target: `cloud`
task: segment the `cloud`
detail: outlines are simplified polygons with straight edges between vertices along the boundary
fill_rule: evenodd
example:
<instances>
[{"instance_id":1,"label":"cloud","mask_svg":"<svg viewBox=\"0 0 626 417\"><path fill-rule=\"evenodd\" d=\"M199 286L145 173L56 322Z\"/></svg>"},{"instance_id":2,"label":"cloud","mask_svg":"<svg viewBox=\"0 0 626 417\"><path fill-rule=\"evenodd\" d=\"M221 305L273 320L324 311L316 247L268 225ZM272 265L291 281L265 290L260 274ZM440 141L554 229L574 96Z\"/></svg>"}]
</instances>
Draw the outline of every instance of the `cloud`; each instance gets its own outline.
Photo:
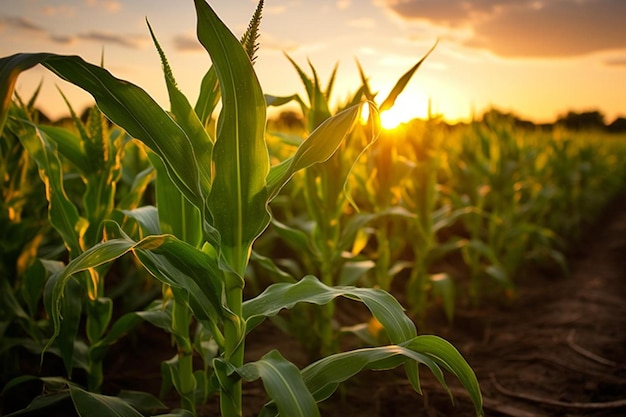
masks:
<instances>
[{"instance_id":1,"label":"cloud","mask_svg":"<svg viewBox=\"0 0 626 417\"><path fill-rule=\"evenodd\" d=\"M182 52L200 52L205 50L203 46L199 42L196 38L190 35L178 35L173 38L174 47L177 51Z\"/></svg>"},{"instance_id":2,"label":"cloud","mask_svg":"<svg viewBox=\"0 0 626 417\"><path fill-rule=\"evenodd\" d=\"M459 0L442 1L434 0L385 0L383 5L405 20L426 21L434 25L442 26L448 29L469 28L471 34L464 41L464 45L487 49L498 55L508 57L564 57L585 55L600 51L626 49L626 25L623 20L626 15L626 0L508 0L475 0L471 1Z\"/></svg>"},{"instance_id":3,"label":"cloud","mask_svg":"<svg viewBox=\"0 0 626 417\"><path fill-rule=\"evenodd\" d=\"M8 28L13 36L24 36L24 33L28 33L29 39L46 40L58 44L68 45L74 43L78 40L97 42L101 44L113 44L133 49L141 48L146 41L146 37L144 36L93 31L71 35L66 35L51 33L46 29L22 17L0 17L0 32Z\"/></svg>"},{"instance_id":4,"label":"cloud","mask_svg":"<svg viewBox=\"0 0 626 417\"><path fill-rule=\"evenodd\" d=\"M41 9L43 13L47 16L56 16L60 15L68 17L71 17L75 15L76 11L75 7L59 5L61 6L46 6Z\"/></svg>"},{"instance_id":5,"label":"cloud","mask_svg":"<svg viewBox=\"0 0 626 417\"><path fill-rule=\"evenodd\" d=\"M104 44L113 44L133 49L137 49L141 47L144 41L144 36L121 35L112 33L95 31L90 32L82 33L77 35L77 38L82 40L93 41Z\"/></svg>"},{"instance_id":6,"label":"cloud","mask_svg":"<svg viewBox=\"0 0 626 417\"><path fill-rule=\"evenodd\" d=\"M604 65L611 67L621 67L626 68L626 56L620 56L622 57L617 57L608 59L604 61Z\"/></svg>"},{"instance_id":7,"label":"cloud","mask_svg":"<svg viewBox=\"0 0 626 417\"><path fill-rule=\"evenodd\" d=\"M114 13L118 12L122 9L122 5L119 1L115 0L86 0L86 4L89 6L102 8L110 13Z\"/></svg>"},{"instance_id":8,"label":"cloud","mask_svg":"<svg viewBox=\"0 0 626 417\"><path fill-rule=\"evenodd\" d=\"M45 32L42 27L26 19L21 17L7 16L0 16L0 30L8 29L26 31L33 33L41 33Z\"/></svg>"}]
</instances>

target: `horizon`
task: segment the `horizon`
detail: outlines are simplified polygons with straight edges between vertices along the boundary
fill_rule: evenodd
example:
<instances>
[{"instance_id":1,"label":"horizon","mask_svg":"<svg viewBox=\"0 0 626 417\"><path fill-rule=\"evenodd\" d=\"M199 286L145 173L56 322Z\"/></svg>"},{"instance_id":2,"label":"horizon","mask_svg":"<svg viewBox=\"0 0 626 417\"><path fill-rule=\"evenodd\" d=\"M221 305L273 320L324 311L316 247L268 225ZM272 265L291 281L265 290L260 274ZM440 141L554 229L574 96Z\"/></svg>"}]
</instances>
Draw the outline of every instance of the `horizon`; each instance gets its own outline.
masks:
<instances>
[{"instance_id":1,"label":"horizon","mask_svg":"<svg viewBox=\"0 0 626 417\"><path fill-rule=\"evenodd\" d=\"M538 124L549 123L570 112L600 111L608 122L626 116L626 25L621 24L626 13L626 2L614 0L505 1L497 0L439 2L435 0L376 0L360 2L345 0L321 0L315 3L293 0L265 1L255 68L265 94L275 95L305 94L302 85L286 54L307 72L309 59L325 86L335 65L339 65L333 98L335 106L361 86L355 59L359 61L374 91L379 91L378 98L383 99L401 75L421 59L438 39L439 44L414 75L395 105L398 119L425 118L431 101L432 114L441 114L447 122L465 121L492 108ZM49 52L78 55L91 62L104 61L105 67L116 76L141 86L164 108L169 107L159 57L150 39L146 23L147 18L165 52L181 90L193 103L201 79L210 64L208 56L195 38L195 12L192 2L175 4L164 0L91 0L53 1L30 0L7 4L0 13L0 56L21 52ZM27 100L43 79L43 88L36 104L52 121L69 113L56 85L62 90L77 113L93 103L90 96L61 80L39 66L19 76L16 91ZM221 0L208 2L237 37L242 35L256 6L256 0L231 2Z\"/></svg>"}]
</instances>

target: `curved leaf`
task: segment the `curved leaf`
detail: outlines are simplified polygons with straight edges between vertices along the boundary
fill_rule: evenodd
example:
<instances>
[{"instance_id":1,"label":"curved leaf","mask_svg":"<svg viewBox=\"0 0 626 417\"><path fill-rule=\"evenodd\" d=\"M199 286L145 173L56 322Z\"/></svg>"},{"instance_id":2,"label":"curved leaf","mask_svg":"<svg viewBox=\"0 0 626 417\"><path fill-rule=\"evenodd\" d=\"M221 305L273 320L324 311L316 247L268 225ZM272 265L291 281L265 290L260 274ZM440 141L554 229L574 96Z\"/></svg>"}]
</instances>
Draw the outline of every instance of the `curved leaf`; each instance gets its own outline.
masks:
<instances>
[{"instance_id":1,"label":"curved leaf","mask_svg":"<svg viewBox=\"0 0 626 417\"><path fill-rule=\"evenodd\" d=\"M116 78L103 68L88 63L78 56L66 56L46 53L18 54L0 59L0 98L2 102L0 109L0 129L6 120L13 90L19 73L40 63L65 80L83 89L92 95L103 113L112 121L123 128L132 136L142 141L164 160L169 174L177 185L197 207L203 207L203 200L194 150L189 139L181 128L143 89L129 82Z\"/></svg>"},{"instance_id":2,"label":"curved leaf","mask_svg":"<svg viewBox=\"0 0 626 417\"><path fill-rule=\"evenodd\" d=\"M246 364L242 367L235 370L245 381L253 381L261 378L266 391L269 396L276 404L280 415L292 417L321 416L315 400L307 388L300 372L294 364L288 361L277 351L273 350L257 361Z\"/></svg>"},{"instance_id":3,"label":"curved leaf","mask_svg":"<svg viewBox=\"0 0 626 417\"><path fill-rule=\"evenodd\" d=\"M319 125L299 147L294 155L279 164L272 167L268 176L269 200L275 198L281 189L297 171L308 167L314 164L328 160L334 153L355 124L359 114L360 106L352 106L327 119Z\"/></svg>"},{"instance_id":4,"label":"curved leaf","mask_svg":"<svg viewBox=\"0 0 626 417\"><path fill-rule=\"evenodd\" d=\"M48 140L46 134L32 123L24 121L12 119L8 127L14 131L29 154L37 164L40 175L46 187L46 195L48 202L48 216L52 225L61 236L72 258L81 253L83 249L81 239L85 232L88 225L87 220L81 217L75 204L70 200L65 191L63 176L63 165L59 158L55 141Z\"/></svg>"},{"instance_id":5,"label":"curved leaf","mask_svg":"<svg viewBox=\"0 0 626 417\"><path fill-rule=\"evenodd\" d=\"M403 364L409 359L416 361L427 366L442 385L447 388L442 371L432 358L428 356L399 345L386 346L361 349L335 354L322 359L308 366L302 370L302 375L307 387L318 402L327 399L336 389L340 383L345 381L363 370L388 370Z\"/></svg>"},{"instance_id":6,"label":"curved leaf","mask_svg":"<svg viewBox=\"0 0 626 417\"><path fill-rule=\"evenodd\" d=\"M412 350L427 355L456 376L468 392L474 404L477 415L482 415L482 408L483 402L478 381L472 369L463 357L454 346L445 340L437 336L429 335L421 335L407 342L403 345Z\"/></svg>"},{"instance_id":7,"label":"curved leaf","mask_svg":"<svg viewBox=\"0 0 626 417\"><path fill-rule=\"evenodd\" d=\"M296 283L279 283L270 285L262 294L243 303L243 316L246 320L248 332L264 321L267 317L275 316L281 310L285 308L289 309L301 302L323 305L340 296L363 302L375 317L384 327L392 343L399 344L416 336L416 328L396 299L385 291L378 289L343 286L330 287L322 283L315 276L307 276Z\"/></svg>"},{"instance_id":8,"label":"curved leaf","mask_svg":"<svg viewBox=\"0 0 626 417\"><path fill-rule=\"evenodd\" d=\"M142 417L144 416L126 402L120 398L93 393L86 391L74 385L70 385L69 389L72 400L78 413L82 417Z\"/></svg>"},{"instance_id":9,"label":"curved leaf","mask_svg":"<svg viewBox=\"0 0 626 417\"><path fill-rule=\"evenodd\" d=\"M65 286L70 278L76 273L108 263L132 251L151 274L162 282L177 288L183 288L190 298L186 301L198 320L220 322L229 311L222 305L222 274L215 256L210 255L207 251L202 251L170 235L150 235L137 243L124 234L116 223L110 222L105 224L109 236L116 235L116 237L96 245L89 249L73 260L59 273L51 277L47 284L46 308L53 320L55 330L46 347L47 349L59 334L61 323L61 303Z\"/></svg>"}]
</instances>

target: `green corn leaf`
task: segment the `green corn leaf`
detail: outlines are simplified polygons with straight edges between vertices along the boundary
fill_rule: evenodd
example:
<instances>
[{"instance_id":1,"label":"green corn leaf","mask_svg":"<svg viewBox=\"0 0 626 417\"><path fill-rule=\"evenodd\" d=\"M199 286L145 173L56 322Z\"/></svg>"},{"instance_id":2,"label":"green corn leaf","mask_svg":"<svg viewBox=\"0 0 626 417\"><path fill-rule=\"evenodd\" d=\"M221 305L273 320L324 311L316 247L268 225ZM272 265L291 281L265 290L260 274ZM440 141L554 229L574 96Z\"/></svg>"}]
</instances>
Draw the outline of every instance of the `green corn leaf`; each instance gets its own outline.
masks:
<instances>
[{"instance_id":1,"label":"green corn leaf","mask_svg":"<svg viewBox=\"0 0 626 417\"><path fill-rule=\"evenodd\" d=\"M217 74L214 67L212 65L201 81L200 92L194 109L199 119L206 128L217 105L221 96Z\"/></svg>"},{"instance_id":2,"label":"green corn leaf","mask_svg":"<svg viewBox=\"0 0 626 417\"><path fill-rule=\"evenodd\" d=\"M222 99L222 106L217 127L217 137L213 152L215 175L208 203L213 225L221 235L220 249L223 259L234 272L242 278L249 259L252 243L269 224L270 218L266 205L268 201L265 179L269 170L269 156L264 137L266 113L264 96L249 58L239 42L204 0L195 0L198 21L197 32L198 38L210 55L218 76Z\"/></svg>"},{"instance_id":3,"label":"green corn leaf","mask_svg":"<svg viewBox=\"0 0 626 417\"><path fill-rule=\"evenodd\" d=\"M272 221L272 226L277 235L284 240L286 244L297 252L309 252L315 250L311 246L309 240L309 236L303 231L297 228L288 226L274 219ZM314 253L315 257L319 255L318 253Z\"/></svg>"},{"instance_id":4,"label":"green corn leaf","mask_svg":"<svg viewBox=\"0 0 626 417\"><path fill-rule=\"evenodd\" d=\"M90 346L89 354L93 361L101 361L106 353L108 348L133 329L143 321L147 322L158 328L164 329L167 333L172 333L171 303L163 305L162 301L155 301L143 311L131 312L125 314L116 320L104 337Z\"/></svg>"},{"instance_id":5,"label":"green corn leaf","mask_svg":"<svg viewBox=\"0 0 626 417\"><path fill-rule=\"evenodd\" d=\"M411 68L398 80L387 97L379 107L381 112L390 109L394 104L397 98L404 89L416 71L435 48L438 44L436 42L427 53Z\"/></svg>"},{"instance_id":6,"label":"green corn leaf","mask_svg":"<svg viewBox=\"0 0 626 417\"><path fill-rule=\"evenodd\" d=\"M316 129L309 136L298 148L294 155L279 164L272 167L267 180L270 194L269 198L270 200L276 197L282 188L297 171L308 167L314 164L328 160L336 151L344 139L353 127L357 120L359 112L359 106L353 106L327 119Z\"/></svg>"},{"instance_id":7,"label":"green corn leaf","mask_svg":"<svg viewBox=\"0 0 626 417\"><path fill-rule=\"evenodd\" d=\"M155 235L162 234L160 226L157 208L153 206L144 206L131 210L123 210L124 215L135 220L140 225L143 236L150 235Z\"/></svg>"},{"instance_id":8,"label":"green corn leaf","mask_svg":"<svg viewBox=\"0 0 626 417\"><path fill-rule=\"evenodd\" d=\"M77 357L81 354L76 348L76 340L80 326L82 309L83 293L81 284L75 280L69 280L63 289L63 296L59 304L60 310L63 315L63 320L59 323L57 343L65 366L67 375L71 377L73 368L78 360Z\"/></svg>"},{"instance_id":9,"label":"green corn leaf","mask_svg":"<svg viewBox=\"0 0 626 417\"><path fill-rule=\"evenodd\" d=\"M412 321L407 317L398 301L385 291L378 289L344 286L328 287L312 276L306 276L296 283L279 283L270 285L262 294L243 303L243 315L247 322L247 331L249 332L268 317L275 316L281 310L285 308L289 309L301 302L323 305L340 296L363 302L385 329L392 343L401 343L416 336L416 330Z\"/></svg>"},{"instance_id":10,"label":"green corn leaf","mask_svg":"<svg viewBox=\"0 0 626 417\"><path fill-rule=\"evenodd\" d=\"M198 247L202 241L203 234L201 213L199 208L192 204L180 191L175 184L167 174L162 160L153 153L149 151L148 155L151 162L157 171L156 182L156 199L160 229L163 234L171 234L192 245Z\"/></svg>"},{"instance_id":11,"label":"green corn leaf","mask_svg":"<svg viewBox=\"0 0 626 417\"><path fill-rule=\"evenodd\" d=\"M357 58L356 62L358 70L360 75L361 81L362 87L361 85L361 90L366 99L373 102L377 93L372 92L370 88L369 81L361 65L359 60Z\"/></svg>"},{"instance_id":12,"label":"green corn leaf","mask_svg":"<svg viewBox=\"0 0 626 417\"><path fill-rule=\"evenodd\" d=\"M4 126L7 116L12 93L19 73L38 64L42 64L65 80L87 91L93 96L102 112L112 121L123 128L132 136L142 141L163 159L169 174L187 198L197 206L202 208L204 199L200 187L200 182L194 150L183 129L173 121L169 115L142 89L131 83L116 78L104 69L86 62L78 56L64 56L46 53L36 54L17 54L0 59L0 95L2 102L0 109L0 128Z\"/></svg>"},{"instance_id":13,"label":"green corn leaf","mask_svg":"<svg viewBox=\"0 0 626 417\"><path fill-rule=\"evenodd\" d=\"M307 388L297 367L292 363L288 361L277 351L273 350L255 362L248 363L235 371L245 380L252 381L261 378L268 395L275 403L281 416L299 417L319 416L320 414L315 400Z\"/></svg>"},{"instance_id":14,"label":"green corn leaf","mask_svg":"<svg viewBox=\"0 0 626 417\"><path fill-rule=\"evenodd\" d=\"M407 342L403 345L412 350L429 356L439 364L457 377L463 386L468 392L474 404L477 415L483 415L483 402L478 381L474 372L467 362L454 346L447 341L437 336L431 335L421 335Z\"/></svg>"},{"instance_id":15,"label":"green corn leaf","mask_svg":"<svg viewBox=\"0 0 626 417\"><path fill-rule=\"evenodd\" d=\"M142 417L144 416L121 398L88 392L74 385L70 385L69 389L71 397L79 416L84 417Z\"/></svg>"},{"instance_id":16,"label":"green corn leaf","mask_svg":"<svg viewBox=\"0 0 626 417\"><path fill-rule=\"evenodd\" d=\"M49 218L52 225L62 237L71 257L74 257L81 253L83 248L82 239L88 225L87 221L79 215L78 210L65 192L63 181L63 167L58 155L55 142L47 139L46 135L33 124L25 121L11 120L9 126L19 138L22 144L39 167L41 177L46 187L46 194L49 206Z\"/></svg>"},{"instance_id":17,"label":"green corn leaf","mask_svg":"<svg viewBox=\"0 0 626 417\"><path fill-rule=\"evenodd\" d=\"M130 191L125 194L120 202L118 203L117 208L121 210L131 210L137 208L142 201L144 195L146 190L156 175L156 172L153 167L148 167L136 175L133 180Z\"/></svg>"},{"instance_id":18,"label":"green corn leaf","mask_svg":"<svg viewBox=\"0 0 626 417\"><path fill-rule=\"evenodd\" d=\"M307 387L318 402L327 399L336 389L340 383L345 381L363 370L385 370L392 369L407 362L408 359L415 361L428 367L442 385L447 388L442 371L433 359L423 354L398 345L387 346L361 349L335 354L322 359L308 366L302 370L302 375Z\"/></svg>"},{"instance_id":19,"label":"green corn leaf","mask_svg":"<svg viewBox=\"0 0 626 417\"><path fill-rule=\"evenodd\" d=\"M89 161L79 138L68 129L54 126L42 125L37 127L46 134L48 138L55 142L57 150L61 155L72 163L82 174L86 174L91 171L93 167L90 166Z\"/></svg>"},{"instance_id":20,"label":"green corn leaf","mask_svg":"<svg viewBox=\"0 0 626 417\"><path fill-rule=\"evenodd\" d=\"M265 100L267 106L273 106L278 107L286 104L292 101L297 101L302 107L303 103L301 98L296 94L289 96L276 96L265 94Z\"/></svg>"},{"instance_id":21,"label":"green corn leaf","mask_svg":"<svg viewBox=\"0 0 626 417\"><path fill-rule=\"evenodd\" d=\"M69 263L62 272L51 277L46 286L46 308L53 320L54 332L46 347L47 349L58 335L61 328L61 307L65 286L74 274L109 263L129 252L133 252L147 270L160 281L173 287L183 289L188 296L189 306L196 318L202 321L220 322L228 311L222 304L222 276L216 258L170 235L149 236L136 243L122 232L118 225L108 221L105 226L107 236L112 235L116 237L91 247Z\"/></svg>"},{"instance_id":22,"label":"green corn leaf","mask_svg":"<svg viewBox=\"0 0 626 417\"><path fill-rule=\"evenodd\" d=\"M328 101L331 96L335 81L336 77L338 71L339 63L336 63L331 73L327 87L324 92L324 95Z\"/></svg>"},{"instance_id":23,"label":"green corn leaf","mask_svg":"<svg viewBox=\"0 0 626 417\"><path fill-rule=\"evenodd\" d=\"M20 73L40 63L49 54L15 54L11 56L0 58L0 132L1 134L7 120L12 101L12 97L17 79Z\"/></svg>"}]
</instances>

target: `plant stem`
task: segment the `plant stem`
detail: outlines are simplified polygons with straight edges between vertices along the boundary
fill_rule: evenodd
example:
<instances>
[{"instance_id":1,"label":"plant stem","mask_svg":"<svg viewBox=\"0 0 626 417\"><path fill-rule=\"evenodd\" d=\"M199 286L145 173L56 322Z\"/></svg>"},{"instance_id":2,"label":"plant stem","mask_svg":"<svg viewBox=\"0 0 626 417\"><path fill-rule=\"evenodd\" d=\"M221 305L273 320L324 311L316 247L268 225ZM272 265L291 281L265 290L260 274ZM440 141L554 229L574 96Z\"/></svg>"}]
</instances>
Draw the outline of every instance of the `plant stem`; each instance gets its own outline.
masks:
<instances>
[{"instance_id":1,"label":"plant stem","mask_svg":"<svg viewBox=\"0 0 626 417\"><path fill-rule=\"evenodd\" d=\"M321 342L319 354L324 357L334 353L334 343L333 324L335 310L333 301L321 306L319 325L319 329ZM332 267L329 262L323 262L321 273L322 282L329 286L333 286L334 284L333 280Z\"/></svg>"},{"instance_id":2,"label":"plant stem","mask_svg":"<svg viewBox=\"0 0 626 417\"><path fill-rule=\"evenodd\" d=\"M193 347L189 335L189 329L191 318L190 312L186 306L175 298L172 311L173 331L177 346L178 363L179 393L181 397L181 407L192 412L195 416L195 396L196 382L193 370Z\"/></svg>"},{"instance_id":3,"label":"plant stem","mask_svg":"<svg viewBox=\"0 0 626 417\"><path fill-rule=\"evenodd\" d=\"M244 337L245 331L242 327L243 280L234 273L226 273L227 294L226 292L227 305L234 314L231 320L226 320L224 324L225 347L224 352L224 358L236 368L243 366L244 360ZM242 417L242 383L240 379L229 379L223 382L225 385L220 393L220 404L222 417Z\"/></svg>"}]
</instances>

